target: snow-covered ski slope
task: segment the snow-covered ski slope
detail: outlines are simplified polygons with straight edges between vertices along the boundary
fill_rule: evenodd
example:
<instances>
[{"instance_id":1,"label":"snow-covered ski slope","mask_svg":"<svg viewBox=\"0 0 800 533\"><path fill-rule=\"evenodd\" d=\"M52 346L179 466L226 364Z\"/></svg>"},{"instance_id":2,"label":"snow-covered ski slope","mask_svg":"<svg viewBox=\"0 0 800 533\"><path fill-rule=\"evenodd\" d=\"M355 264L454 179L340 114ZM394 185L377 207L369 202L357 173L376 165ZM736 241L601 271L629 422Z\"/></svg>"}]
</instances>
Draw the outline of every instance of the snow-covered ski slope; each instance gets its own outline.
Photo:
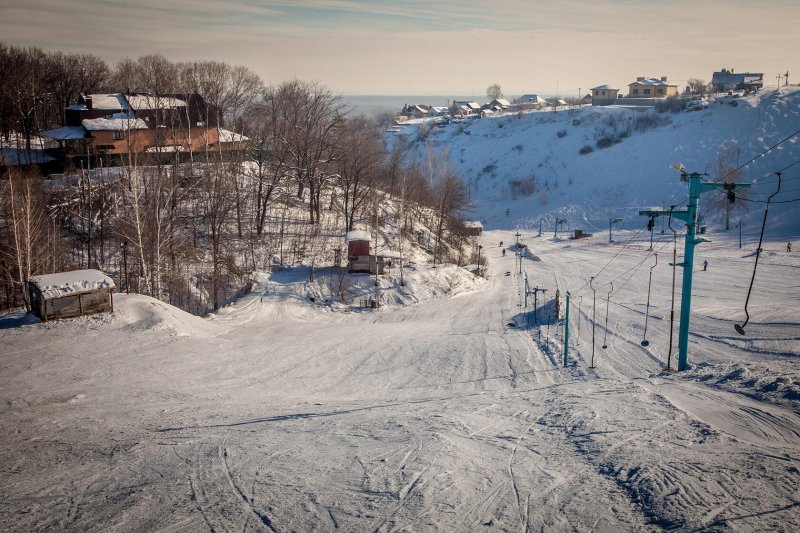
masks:
<instances>
[{"instance_id":1,"label":"snow-covered ski slope","mask_svg":"<svg viewBox=\"0 0 800 533\"><path fill-rule=\"evenodd\" d=\"M540 217L550 227L555 217L566 218L570 226L590 231L607 229L608 218L622 218L627 229L644 224L637 211L648 206L666 207L683 202L687 193L686 183L680 183L678 173L670 167L673 162L682 162L688 172L708 172L713 182L720 152L729 154L727 162L737 167L800 129L800 87L788 87L745 98L722 98L701 111L657 114L654 109L586 106L581 108L495 116L432 128L426 139L420 142L415 125L401 127L401 135L412 142L417 157L424 161L426 149L447 150L452 167L466 180L476 203L475 213L489 228L538 227ZM800 160L800 138L795 136L743 168L736 181L753 182ZM772 231L786 236L800 233L796 204L778 205L771 211ZM753 231L760 220L763 204L742 202L733 215ZM773 176L754 185L750 197L763 201L776 188L777 179ZM536 189L530 195L512 194L509 180L523 181L533 175ZM783 183L781 199L800 198L800 179ZM800 164L785 170L784 178L800 178ZM611 147L598 148L599 139L611 139ZM718 213L706 212L709 221L719 221ZM593 151L581 155L584 146Z\"/></svg>"},{"instance_id":2,"label":"snow-covered ski slope","mask_svg":"<svg viewBox=\"0 0 800 533\"><path fill-rule=\"evenodd\" d=\"M672 233L655 231L658 265L653 270L646 348L643 345L649 270L654 264L643 222L618 206L657 205L686 197L669 164L681 160L689 170L703 170L727 140L741 142L741 163L798 129L798 96L796 89L767 93L737 105L669 116L670 123L634 133L609 148L578 155L580 147L590 144L594 129L582 130L597 110L483 119L454 135L447 128L433 135L437 148L450 136L452 163L476 174L492 161L481 156L507 146L509 152L494 163L498 186L492 188L490 174L477 180L477 212L493 229L481 238L488 264L486 281L467 282L451 268L419 264L408 272L408 295L375 312L309 301L305 273L291 270L264 275L253 293L208 318L197 318L146 296L115 295L115 314L36 324L35 319L0 317L0 529L4 531L800 531L800 251L786 252L786 240L798 236L797 204L779 204L773 209L749 307L751 318L743 337L732 329L743 320L763 204L747 211L743 247L738 247L738 233L711 222L706 237L710 240L698 246L690 343L691 370L677 374L661 373L669 353ZM549 204L541 205L539 196L510 200L504 178L516 157L527 158L539 183L538 156L560 186L550 190ZM795 138L747 168L752 181L800 158ZM537 237L539 216L574 218L574 227L596 228L594 239L553 239L552 226ZM572 293L568 367L563 367L563 330L552 319L556 288ZM609 216L625 217L629 228L616 232L611 245L603 226ZM737 134L741 125L773 121L753 137ZM549 292L525 303L524 280ZM516 232L528 247L520 265L512 247ZM606 197L603 185L578 170L593 171L618 192ZM756 185L758 199L775 184L772 177ZM596 309L587 279L596 275ZM786 170L786 178L798 176L798 165ZM658 176L633 180L654 168ZM675 301L680 302L680 270Z\"/></svg>"},{"instance_id":3,"label":"snow-covered ski slope","mask_svg":"<svg viewBox=\"0 0 800 533\"><path fill-rule=\"evenodd\" d=\"M291 278L274 277L232 307L203 320L146 297L118 295L115 314L0 329L1 465L0 527L4 530L369 530L679 530L794 531L800 527L800 430L798 364L800 352L797 257L770 245L765 252L746 338L734 333L749 278L752 246L740 251L728 241L704 245L709 271L696 273L696 305L690 347L694 369L680 374L660 374L667 352L671 271L664 256L654 274L647 350L640 345L649 259L611 300L605 351L605 293L598 292L595 369L591 370L591 291L575 290L570 366L563 369L556 326L525 329L523 279L513 253L502 257L498 241L513 242L511 232L496 231L482 240L490 262L486 286L457 296L365 313L338 313L300 298ZM580 244L524 234L534 253L522 263L532 283L551 290L601 269L616 254L602 275L625 282L628 270L648 256L645 245ZM553 304L540 302L539 319L546 322ZM669 239L656 246L669 256Z\"/></svg>"}]
</instances>

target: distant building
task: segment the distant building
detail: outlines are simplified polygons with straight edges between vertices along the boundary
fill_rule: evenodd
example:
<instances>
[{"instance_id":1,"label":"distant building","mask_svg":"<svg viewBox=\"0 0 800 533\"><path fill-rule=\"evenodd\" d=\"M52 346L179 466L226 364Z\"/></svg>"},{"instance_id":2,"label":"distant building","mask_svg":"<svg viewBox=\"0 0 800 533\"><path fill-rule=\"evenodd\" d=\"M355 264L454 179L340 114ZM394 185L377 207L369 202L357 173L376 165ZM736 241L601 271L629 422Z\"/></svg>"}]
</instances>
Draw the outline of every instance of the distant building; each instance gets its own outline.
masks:
<instances>
[{"instance_id":1,"label":"distant building","mask_svg":"<svg viewBox=\"0 0 800 533\"><path fill-rule=\"evenodd\" d=\"M677 85L669 84L665 75L660 78L644 77L637 77L637 80L629 85L629 90L628 97L639 98L660 98L678 95L678 89Z\"/></svg>"},{"instance_id":2,"label":"distant building","mask_svg":"<svg viewBox=\"0 0 800 533\"><path fill-rule=\"evenodd\" d=\"M82 94L77 103L65 108L65 126L43 132L42 136L58 141L65 157L79 157L103 155L122 155L132 153L154 153L199 152L206 150L245 148L247 138L239 137L235 141L219 145L222 124L221 115L215 107L208 105L200 94L175 95L110 93L106 94Z\"/></svg>"},{"instance_id":3,"label":"distant building","mask_svg":"<svg viewBox=\"0 0 800 533\"><path fill-rule=\"evenodd\" d=\"M401 256L399 252L387 249L379 250L372 254L370 252L370 240L369 235L366 231L360 230L354 230L346 233L345 237L348 247L348 272L353 273L359 273L384 274L385 268L391 267L394 260L401 261Z\"/></svg>"},{"instance_id":4,"label":"distant building","mask_svg":"<svg viewBox=\"0 0 800 533\"><path fill-rule=\"evenodd\" d=\"M591 89L591 102L593 106L606 106L615 104L618 97L619 89L606 84Z\"/></svg>"},{"instance_id":5,"label":"distant building","mask_svg":"<svg viewBox=\"0 0 800 533\"><path fill-rule=\"evenodd\" d=\"M481 221L464 221L465 235L470 236L482 236L483 228Z\"/></svg>"},{"instance_id":6,"label":"distant building","mask_svg":"<svg viewBox=\"0 0 800 533\"><path fill-rule=\"evenodd\" d=\"M113 291L116 287L115 283L108 276L97 270L88 269L29 277L28 284L32 312L43 321L68 318L103 312L113 311Z\"/></svg>"},{"instance_id":7,"label":"distant building","mask_svg":"<svg viewBox=\"0 0 800 533\"><path fill-rule=\"evenodd\" d=\"M763 89L763 73L735 73L731 70L723 69L715 73L714 71L711 84L713 92L727 92L737 90L743 90L747 92L755 92Z\"/></svg>"},{"instance_id":8,"label":"distant building","mask_svg":"<svg viewBox=\"0 0 800 533\"><path fill-rule=\"evenodd\" d=\"M537 94L526 94L521 96L514 101L514 105L521 106L542 106L546 105L546 101L542 97Z\"/></svg>"},{"instance_id":9,"label":"distant building","mask_svg":"<svg viewBox=\"0 0 800 533\"><path fill-rule=\"evenodd\" d=\"M592 93L588 93L582 97L579 101L580 105L588 105L592 104L592 100L593 98Z\"/></svg>"}]
</instances>

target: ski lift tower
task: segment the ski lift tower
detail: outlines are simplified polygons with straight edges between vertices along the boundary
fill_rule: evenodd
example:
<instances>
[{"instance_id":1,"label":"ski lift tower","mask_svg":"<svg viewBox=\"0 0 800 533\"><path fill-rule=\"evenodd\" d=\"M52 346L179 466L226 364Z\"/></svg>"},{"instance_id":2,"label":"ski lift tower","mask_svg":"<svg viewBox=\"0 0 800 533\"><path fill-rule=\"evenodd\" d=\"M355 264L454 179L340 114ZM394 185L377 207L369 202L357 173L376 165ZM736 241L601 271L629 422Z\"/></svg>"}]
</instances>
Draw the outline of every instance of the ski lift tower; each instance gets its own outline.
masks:
<instances>
[{"instance_id":1,"label":"ski lift tower","mask_svg":"<svg viewBox=\"0 0 800 533\"><path fill-rule=\"evenodd\" d=\"M609 218L609 243L613 243L612 230L612 226L615 224L621 223L623 219L619 218Z\"/></svg>"},{"instance_id":2,"label":"ski lift tower","mask_svg":"<svg viewBox=\"0 0 800 533\"><path fill-rule=\"evenodd\" d=\"M686 210L640 210L639 215L650 217L670 216L686 222L686 230L684 256L683 262L676 265L684 268L682 282L681 309L679 327L679 352L678 371L688 370L688 340L691 306L691 296L695 246L702 242L709 242L707 238L696 238L697 214L698 200L701 194L716 190L725 191L730 202L733 203L735 199L735 190L749 188L751 184L703 182L702 178L707 174L693 173L687 173L684 166L680 163L673 163L672 167L680 173L680 180L689 183L689 198Z\"/></svg>"}]
</instances>

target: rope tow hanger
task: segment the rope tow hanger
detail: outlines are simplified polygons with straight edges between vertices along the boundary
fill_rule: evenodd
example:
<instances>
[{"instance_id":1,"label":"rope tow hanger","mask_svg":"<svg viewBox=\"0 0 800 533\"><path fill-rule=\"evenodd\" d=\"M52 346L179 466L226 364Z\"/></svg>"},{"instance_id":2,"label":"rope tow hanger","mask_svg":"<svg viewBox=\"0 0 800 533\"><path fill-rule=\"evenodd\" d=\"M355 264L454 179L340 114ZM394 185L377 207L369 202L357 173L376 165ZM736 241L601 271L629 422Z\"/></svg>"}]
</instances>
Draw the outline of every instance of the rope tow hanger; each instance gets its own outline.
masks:
<instances>
[{"instance_id":1,"label":"rope tow hanger","mask_svg":"<svg viewBox=\"0 0 800 533\"><path fill-rule=\"evenodd\" d=\"M753 272L748 290L744 308L746 319L742 325L736 324L734 326L736 331L741 335L745 335L744 327L748 324L750 317L748 310L748 306L753 286L762 247L763 238L767 219L770 202L780 191L782 172L776 172L778 179L778 185L776 191L769 196L765 208L758 246L756 250L756 257L754 265Z\"/></svg>"},{"instance_id":2,"label":"rope tow hanger","mask_svg":"<svg viewBox=\"0 0 800 533\"><path fill-rule=\"evenodd\" d=\"M644 347L649 346L649 342L646 338L649 316L650 299L651 291L652 274L653 270L658 264L658 255L656 252L654 255L656 261L654 265L650 267L649 274L648 289L646 309L646 316L644 328L643 339L640 344ZM651 224L654 219L651 217L649 224Z\"/></svg>"}]
</instances>

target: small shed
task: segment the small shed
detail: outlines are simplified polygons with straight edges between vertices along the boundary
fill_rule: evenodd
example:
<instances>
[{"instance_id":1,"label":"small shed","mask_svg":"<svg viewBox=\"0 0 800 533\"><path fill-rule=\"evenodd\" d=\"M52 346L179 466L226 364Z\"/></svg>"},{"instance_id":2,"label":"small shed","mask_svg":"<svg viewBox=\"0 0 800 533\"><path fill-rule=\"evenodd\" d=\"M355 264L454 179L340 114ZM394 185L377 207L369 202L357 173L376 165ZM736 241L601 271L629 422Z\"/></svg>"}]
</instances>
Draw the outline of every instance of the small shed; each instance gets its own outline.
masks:
<instances>
[{"instance_id":1,"label":"small shed","mask_svg":"<svg viewBox=\"0 0 800 533\"><path fill-rule=\"evenodd\" d=\"M28 283L32 312L43 321L68 318L104 312L113 311L113 290L116 286L112 279L101 272L93 269L88 269L29 277Z\"/></svg>"},{"instance_id":2,"label":"small shed","mask_svg":"<svg viewBox=\"0 0 800 533\"><path fill-rule=\"evenodd\" d=\"M348 268L349 272L370 272L370 262L369 258L370 252L370 240L369 235L366 231L360 230L348 231L345 237L348 249Z\"/></svg>"},{"instance_id":3,"label":"small shed","mask_svg":"<svg viewBox=\"0 0 800 533\"><path fill-rule=\"evenodd\" d=\"M482 223L479 221L464 221L465 234L468 236L481 236L483 229Z\"/></svg>"}]
</instances>

